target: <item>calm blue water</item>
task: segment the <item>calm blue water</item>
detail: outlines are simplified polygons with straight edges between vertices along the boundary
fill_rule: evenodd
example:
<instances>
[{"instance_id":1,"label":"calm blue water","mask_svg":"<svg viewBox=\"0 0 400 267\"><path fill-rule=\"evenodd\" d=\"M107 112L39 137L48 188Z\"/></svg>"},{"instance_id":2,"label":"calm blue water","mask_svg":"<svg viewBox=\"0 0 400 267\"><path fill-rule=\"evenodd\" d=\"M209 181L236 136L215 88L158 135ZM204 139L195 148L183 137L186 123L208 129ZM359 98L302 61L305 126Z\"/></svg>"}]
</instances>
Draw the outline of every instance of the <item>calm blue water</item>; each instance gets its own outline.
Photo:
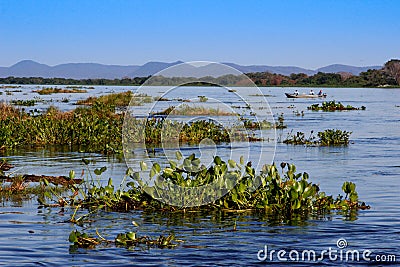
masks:
<instances>
[{"instance_id":1,"label":"calm blue water","mask_svg":"<svg viewBox=\"0 0 400 267\"><path fill-rule=\"evenodd\" d=\"M91 266L160 266L200 265L242 266L272 264L268 261L260 263L256 253L267 245L268 251L315 250L317 254L330 248L337 249L336 243L339 238L345 238L349 246L343 250L373 251L370 258L375 259L376 254L395 255L400 261L400 179L400 89L325 89L329 99L359 107L363 105L368 108L364 111L356 111L325 113L307 111L306 107L322 100L308 99L286 99L283 92L293 92L295 88L262 88L263 93L271 96L266 97L276 120L278 114L284 113L286 129L277 131L277 139L285 138L290 131L315 132L330 128L335 128L352 131L351 144L347 147L311 147L277 144L274 161L278 163L282 161L294 163L299 171L309 172L311 182L319 183L322 191L335 195L341 192L341 186L344 181L356 182L360 200L372 206L370 210L359 211L351 217L333 213L322 217L305 220L284 221L262 215L242 213L214 213L210 214L194 213L183 214L134 212L124 213L100 213L93 222L80 227L66 222L73 212L69 209L50 208L38 209L36 200L27 201L3 202L0 208L0 265L15 266ZM126 169L124 161L115 157L108 158L100 155L45 149L29 151L11 151L4 155L15 167L16 173L27 173L65 175L73 168L78 174L84 167L80 160L84 157L96 161L90 168L108 166L104 179L111 177L116 181L122 177ZM110 239L120 232L137 231L139 235L156 236L174 231L178 239L185 241L176 249L136 248L132 250L103 246L90 250L69 251L68 234L75 229L93 234L96 229ZM323 265L338 265L351 266L384 264L375 262L330 260L326 258L319 262L299 262L296 266ZM133 89L125 87L96 87L96 92L103 92ZM22 92L16 92L13 96L0 95L2 100L20 99L24 96L25 88L21 88ZM60 107L64 110L75 108L72 104L79 96L70 94L70 103L60 103ZM295 263L279 261L275 253L273 260L276 265L291 265ZM52 95L53 104L64 96ZM295 111L304 111L304 116L296 116ZM231 231L236 220L238 231ZM209 88L193 87L202 92ZM187 148L188 154L198 148ZM139 223L139 228L133 226L132 221ZM28 93L27 98L31 98L30 89L26 89ZM219 151L223 155L223 146ZM48 103L40 107L45 108Z\"/></svg>"}]
</instances>

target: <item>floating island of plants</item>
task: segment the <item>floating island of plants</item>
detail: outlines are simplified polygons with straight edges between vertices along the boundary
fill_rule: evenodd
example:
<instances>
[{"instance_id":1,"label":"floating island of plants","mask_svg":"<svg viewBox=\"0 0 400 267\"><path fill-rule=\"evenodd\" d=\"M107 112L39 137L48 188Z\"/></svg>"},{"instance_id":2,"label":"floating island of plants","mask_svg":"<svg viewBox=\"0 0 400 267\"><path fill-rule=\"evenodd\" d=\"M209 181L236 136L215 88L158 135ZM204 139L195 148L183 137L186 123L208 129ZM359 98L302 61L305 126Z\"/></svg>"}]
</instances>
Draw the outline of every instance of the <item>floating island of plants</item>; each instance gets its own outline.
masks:
<instances>
[{"instance_id":1,"label":"floating island of plants","mask_svg":"<svg viewBox=\"0 0 400 267\"><path fill-rule=\"evenodd\" d=\"M85 93L88 91L84 89L72 88L66 88L48 87L44 87L44 88L37 90L32 91L35 92L41 95L48 95L56 93Z\"/></svg>"},{"instance_id":2,"label":"floating island of plants","mask_svg":"<svg viewBox=\"0 0 400 267\"><path fill-rule=\"evenodd\" d=\"M76 105L86 105L91 106L96 104L99 105L109 105L117 107L125 107L129 105L135 106L139 106L145 103L150 103L155 100L150 96L146 94L135 94L131 91L127 91L125 92L108 94L97 97L93 96L86 99L77 101Z\"/></svg>"},{"instance_id":3,"label":"floating island of plants","mask_svg":"<svg viewBox=\"0 0 400 267\"><path fill-rule=\"evenodd\" d=\"M314 104L306 108L309 110L316 111L337 111L356 110L364 110L367 108L364 106L359 107L361 108L354 107L350 105L344 105L340 102L337 102L337 104L334 100L332 101L324 101L321 105L319 104Z\"/></svg>"},{"instance_id":4,"label":"floating island of plants","mask_svg":"<svg viewBox=\"0 0 400 267\"><path fill-rule=\"evenodd\" d=\"M321 132L317 132L317 138L312 130L308 138L307 138L303 132L298 132L294 133L290 132L287 137L282 143L296 145L310 145L329 146L333 146L348 145L350 136L352 132L344 131L337 129L328 129Z\"/></svg>"},{"instance_id":5,"label":"floating island of plants","mask_svg":"<svg viewBox=\"0 0 400 267\"><path fill-rule=\"evenodd\" d=\"M68 112L63 112L54 107L50 107L46 112L32 116L19 109L0 102L0 150L26 146L33 147L41 147L51 145L65 145L83 152L118 153L122 153L122 132L124 121L124 114L116 113L115 106L103 104L96 101L90 107L80 107ZM137 119L133 118L129 120L130 130L127 134L132 142L141 142L141 137L138 132L138 127L144 127L146 144L156 145L161 143L162 132L167 136L174 135L180 142L193 144L198 143L205 138L209 138L217 143L230 142L233 133L236 140L249 141L255 141L259 140L245 132L232 129L226 129L214 121L203 120L187 123L161 118ZM178 133L177 129L182 129Z\"/></svg>"},{"instance_id":6,"label":"floating island of plants","mask_svg":"<svg viewBox=\"0 0 400 267\"><path fill-rule=\"evenodd\" d=\"M133 210L141 210L151 212L162 212L185 213L191 211L213 212L217 211L228 212L248 212L263 213L286 220L293 218L300 218L305 221L311 216L319 216L336 211L340 214L351 216L357 210L369 209L370 207L359 200L354 182L344 182L342 186L343 195L334 197L320 190L320 186L309 181L309 175L305 172L297 172L295 165L283 162L279 165L264 165L257 174L250 161L246 164L241 156L239 163L232 160L224 161L219 157L215 156L212 164L206 168L194 154L184 158L180 152L176 152L176 160L170 160L168 165L163 169L157 162L149 168L150 174L155 181L165 180L153 185L151 191L148 185L144 184L140 177L149 175L147 166L143 161L140 165L142 171L136 172L129 168L119 186L115 186L110 177L106 186L99 183L106 166L95 170L93 176L89 169L90 161L83 159L88 171L76 180L74 171L70 171L69 175L66 180L79 182L67 183L55 187L45 178L41 179L38 191L21 188L12 192L13 195L20 193L24 195L33 194L38 197L39 207L62 208L70 207L74 212L68 221L81 227L95 219L98 212L125 212ZM98 232L89 234L74 229L69 236L72 251L79 248L92 249L99 245L111 245L128 248L139 246L166 248L173 248L182 240L176 240L174 234L154 238L147 236L139 236L135 231L122 232L112 239L106 239ZM171 183L182 188L199 187L216 183L215 190L228 189L226 194L219 198L199 207L177 206L168 205L157 193L167 189L170 197L182 199L182 203L191 203L193 196L182 195L179 190L171 191L166 183ZM4 194L7 185L2 182L0 194ZM2 169L6 170L10 167L3 161ZM135 227L140 227L134 222Z\"/></svg>"}]
</instances>

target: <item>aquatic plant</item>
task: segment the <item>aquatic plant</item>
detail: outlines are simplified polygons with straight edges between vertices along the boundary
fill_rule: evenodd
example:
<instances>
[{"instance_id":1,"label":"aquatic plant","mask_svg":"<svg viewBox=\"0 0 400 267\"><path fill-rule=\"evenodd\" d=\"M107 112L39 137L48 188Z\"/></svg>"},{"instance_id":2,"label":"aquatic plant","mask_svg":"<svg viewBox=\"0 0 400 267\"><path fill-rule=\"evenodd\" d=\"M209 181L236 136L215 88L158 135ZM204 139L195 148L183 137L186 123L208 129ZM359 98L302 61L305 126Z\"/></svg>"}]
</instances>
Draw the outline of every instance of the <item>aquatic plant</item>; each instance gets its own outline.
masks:
<instances>
[{"instance_id":1,"label":"aquatic plant","mask_svg":"<svg viewBox=\"0 0 400 267\"><path fill-rule=\"evenodd\" d=\"M37 100L31 99L33 100L13 100L12 99L11 104L21 106L34 106L36 104Z\"/></svg>"},{"instance_id":2,"label":"aquatic plant","mask_svg":"<svg viewBox=\"0 0 400 267\"><path fill-rule=\"evenodd\" d=\"M0 149L4 149L27 146L67 145L71 148L79 151L109 153L122 153L122 129L124 121L124 114L115 114L115 107L96 102L91 107L80 107L68 112L62 112L53 106L42 114L31 116L11 106L4 104L0 104ZM159 118L139 119L130 120L130 130L127 134L132 142L142 142L137 130L140 126L145 128L145 143L150 144L160 144L162 134L167 138L175 138L184 143L197 143L208 137L218 143L231 141L231 135L235 135L236 140L248 140L246 133L236 132L226 129L214 121L202 120L186 123ZM182 130L177 132L177 128Z\"/></svg>"},{"instance_id":3,"label":"aquatic plant","mask_svg":"<svg viewBox=\"0 0 400 267\"><path fill-rule=\"evenodd\" d=\"M154 113L154 115L181 115L186 116L199 115L220 116L233 116L236 114L234 113L222 110L218 108L210 108L212 107L207 108L203 106L193 106L185 104L183 104L176 108L173 106L171 106L164 110L160 112Z\"/></svg>"},{"instance_id":4,"label":"aquatic plant","mask_svg":"<svg viewBox=\"0 0 400 267\"><path fill-rule=\"evenodd\" d=\"M129 232L121 233L116 236L114 240L106 240L96 229L96 233L98 237L90 236L86 233L80 232L77 230L75 230L70 233L69 238L69 242L73 243L71 249L73 250L79 248L93 249L98 245L103 243L108 245L113 244L118 247L124 247L128 248L141 245L144 245L148 248L152 247L165 248L173 248L177 246L177 244L173 242L175 239L175 235L171 234L167 236L160 235L156 240L148 236L143 236L139 237L135 232Z\"/></svg>"},{"instance_id":5,"label":"aquatic plant","mask_svg":"<svg viewBox=\"0 0 400 267\"><path fill-rule=\"evenodd\" d=\"M309 110L317 111L321 110L322 111L334 111L353 110L364 110L367 108L364 106L359 107L361 108L352 107L354 106L348 105L344 106L343 104L339 102L337 104L334 100L332 101L324 101L321 105L319 104L314 104L306 108Z\"/></svg>"},{"instance_id":6,"label":"aquatic plant","mask_svg":"<svg viewBox=\"0 0 400 267\"><path fill-rule=\"evenodd\" d=\"M277 120L278 120L275 124L275 128L278 129L282 129L287 128L287 125L284 124L284 114L282 113L279 115Z\"/></svg>"},{"instance_id":7,"label":"aquatic plant","mask_svg":"<svg viewBox=\"0 0 400 267\"><path fill-rule=\"evenodd\" d=\"M318 132L319 141L320 145L326 146L335 145L347 145L349 142L349 138L352 132L344 131L337 129L328 129L322 132Z\"/></svg>"},{"instance_id":8,"label":"aquatic plant","mask_svg":"<svg viewBox=\"0 0 400 267\"><path fill-rule=\"evenodd\" d=\"M327 146L344 145L348 145L350 136L352 132L344 131L337 129L328 129L317 133L318 139L313 135L314 131L311 131L310 135L307 139L303 132L297 132L294 135L291 131L283 142L283 143L297 145L314 145Z\"/></svg>"},{"instance_id":9,"label":"aquatic plant","mask_svg":"<svg viewBox=\"0 0 400 267\"><path fill-rule=\"evenodd\" d=\"M366 209L370 207L359 201L355 184L350 182L345 182L342 187L345 197L339 195L335 198L320 191L319 185L308 182L309 176L306 172L297 174L295 165L283 162L280 166L282 170L282 175L275 164L271 165L264 165L259 173L256 173L250 162L245 165L242 157L239 163L232 160L226 162L216 155L212 165L206 168L194 154L185 158L177 151L177 161L171 160L168 166L163 169L158 163L154 163L150 170L150 176L158 182L151 188L140 180L142 173L128 169L117 191L114 186L110 177L107 185L103 186L87 181L79 186L81 194L71 197L70 205L74 205L78 208L88 208L92 212L75 220L75 213L70 222L79 223L85 217L100 209L119 211L126 211L134 209L142 209L158 211L168 210L173 211L192 209L187 207L177 207L171 206L159 200L162 192L168 190L167 197L176 198L182 198L182 204L192 199L184 200L192 197L173 190L167 185L171 183L183 187L196 187L213 184L217 186L214 190L229 190L221 198L200 207L192 208L196 210L228 210L232 211L243 210L262 211L273 214L279 214L286 217L295 214L321 213L338 210ZM147 168L146 163L141 163L143 173ZM100 175L105 169L95 170L96 175ZM125 188L125 181L129 176L134 180L127 183ZM208 197L202 194L199 198Z\"/></svg>"},{"instance_id":10,"label":"aquatic plant","mask_svg":"<svg viewBox=\"0 0 400 267\"><path fill-rule=\"evenodd\" d=\"M247 129L255 130L260 129L271 129L277 126L273 124L273 123L266 120L258 121L254 121L248 118L242 117L239 118L243 124L243 126Z\"/></svg>"},{"instance_id":11,"label":"aquatic plant","mask_svg":"<svg viewBox=\"0 0 400 267\"><path fill-rule=\"evenodd\" d=\"M48 95L56 93L84 93L88 91L85 91L87 90L74 88L70 89L66 89L54 87L45 87L39 90L35 90L32 92L35 92L41 95Z\"/></svg>"},{"instance_id":12,"label":"aquatic plant","mask_svg":"<svg viewBox=\"0 0 400 267\"><path fill-rule=\"evenodd\" d=\"M205 96L197 96L199 97L199 101L202 102L207 102L208 98Z\"/></svg>"},{"instance_id":13,"label":"aquatic plant","mask_svg":"<svg viewBox=\"0 0 400 267\"><path fill-rule=\"evenodd\" d=\"M150 103L154 101L152 97L145 94L135 94L131 91L125 91L127 92L115 93L109 94L98 97L92 96L84 100L77 101L76 105L94 105L95 103L103 105L110 105L116 107L122 107L130 105L135 106L139 106L145 103Z\"/></svg>"}]
</instances>

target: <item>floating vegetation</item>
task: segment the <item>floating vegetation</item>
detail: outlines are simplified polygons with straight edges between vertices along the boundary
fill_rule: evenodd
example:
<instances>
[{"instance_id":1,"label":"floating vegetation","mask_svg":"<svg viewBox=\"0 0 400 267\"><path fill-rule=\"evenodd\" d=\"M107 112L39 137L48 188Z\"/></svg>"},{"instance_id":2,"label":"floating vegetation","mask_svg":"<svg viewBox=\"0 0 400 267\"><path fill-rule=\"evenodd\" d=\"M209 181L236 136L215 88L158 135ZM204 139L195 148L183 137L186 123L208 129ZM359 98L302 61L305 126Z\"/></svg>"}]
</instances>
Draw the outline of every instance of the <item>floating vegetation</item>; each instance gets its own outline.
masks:
<instances>
[{"instance_id":1,"label":"floating vegetation","mask_svg":"<svg viewBox=\"0 0 400 267\"><path fill-rule=\"evenodd\" d=\"M141 163L143 173L128 169L119 187L115 188L110 177L107 185L103 186L88 178L85 182L74 187L74 194L63 204L77 207L70 221L79 224L83 223L85 219L100 210L113 211L145 210L164 211L211 210L221 210L234 212L244 210L263 211L267 213L283 216L287 218L297 214L321 214L334 210L346 211L370 208L365 203L359 202L355 184L351 182L345 182L342 187L345 196L339 195L335 198L321 191L318 185L308 181L309 177L307 173L296 173L295 165L284 162L280 164L282 175L275 165L264 165L258 174L249 162L245 165L242 157L238 163L232 160L226 162L216 155L211 166L207 168L201 164L200 159L193 154L185 158L177 151L177 161L171 160L168 166L163 169L155 162L151 168L150 175L157 181L164 180L162 183L156 182L152 190L140 180L140 175L149 175L144 173L146 164ZM182 198L184 204L184 198L191 202L191 197L178 191L172 190L168 183L172 183L181 187L200 187L205 185L216 184L215 190L231 189L219 199L202 206L192 208L171 206L160 201L158 193L168 189L168 197L175 198ZM76 213L79 208L87 208L90 212L76 219ZM107 168L95 169L95 174L99 177ZM121 239L129 245L128 239L122 235ZM129 182L125 182L128 177L134 179ZM147 192L153 192L151 197ZM199 194L200 198L205 196ZM70 178L75 177L70 174Z\"/></svg>"},{"instance_id":2,"label":"floating vegetation","mask_svg":"<svg viewBox=\"0 0 400 267\"><path fill-rule=\"evenodd\" d=\"M48 95L56 93L86 93L87 91L83 89L74 88L70 89L66 89L54 87L45 87L39 90L35 90L32 92L35 92L41 95Z\"/></svg>"},{"instance_id":3,"label":"floating vegetation","mask_svg":"<svg viewBox=\"0 0 400 267\"><path fill-rule=\"evenodd\" d=\"M72 111L62 112L55 107L51 107L43 113L39 114L32 112L32 116L12 106L0 102L0 149L7 149L26 146L35 147L50 145L67 145L72 149L84 152L117 153L122 153L122 131L124 120L124 114L115 114L115 107L95 102L91 107L79 107ZM132 119L130 136L132 141L143 142L138 132L138 127L145 127L146 144L160 144L163 131L166 136L175 136L181 142L195 144L206 138L211 138L215 143L230 142L230 133L241 140L247 140L251 139L244 133L231 131L212 121L200 120L195 122L187 123L157 118L149 119ZM177 129L182 129L178 134Z\"/></svg>"},{"instance_id":4,"label":"floating vegetation","mask_svg":"<svg viewBox=\"0 0 400 267\"><path fill-rule=\"evenodd\" d=\"M11 104L21 106L34 106L37 102L38 101L33 99L31 100L13 100L12 99Z\"/></svg>"},{"instance_id":5,"label":"floating vegetation","mask_svg":"<svg viewBox=\"0 0 400 267\"><path fill-rule=\"evenodd\" d=\"M134 232L129 232L121 233L116 236L114 240L107 240L96 230L97 237L89 236L88 234L79 232L80 231L76 230L70 233L69 238L69 242L73 243L71 249L73 250L79 248L92 249L101 244L113 244L118 247L124 247L129 248L137 246L144 245L148 248L152 247L165 248L174 248L178 244L174 243L175 235L173 234L166 236L160 235L157 239L153 239L148 236L144 236L140 237Z\"/></svg>"},{"instance_id":6,"label":"floating vegetation","mask_svg":"<svg viewBox=\"0 0 400 267\"><path fill-rule=\"evenodd\" d=\"M60 177L51 177L47 176L47 178L51 179L54 178L51 183L57 186L53 186L44 178L45 176L41 176L29 175L32 179L28 178L26 176L28 175L20 175L12 177L6 176L2 173L0 176L0 202L8 201L19 202L23 200L27 200L32 198L36 196L40 204L42 199L49 198L53 196L57 196L57 204L44 205L47 206L65 206L66 201L61 195L65 193L69 193L73 185L69 180L65 180L64 179L65 183L58 183ZM32 178L39 178L35 179Z\"/></svg>"},{"instance_id":7,"label":"floating vegetation","mask_svg":"<svg viewBox=\"0 0 400 267\"><path fill-rule=\"evenodd\" d=\"M176 108L173 106L171 106L161 112L153 113L153 115L181 115L185 116L198 115L222 116L233 116L237 114L230 112L222 110L218 108L207 108L203 106L192 106L185 104L183 104Z\"/></svg>"},{"instance_id":8,"label":"floating vegetation","mask_svg":"<svg viewBox=\"0 0 400 267\"><path fill-rule=\"evenodd\" d=\"M304 111L299 112L298 110L294 111L293 109L293 112L295 116L299 116L304 117Z\"/></svg>"},{"instance_id":9,"label":"floating vegetation","mask_svg":"<svg viewBox=\"0 0 400 267\"><path fill-rule=\"evenodd\" d=\"M205 96L198 96L200 102L207 102L208 100L209 99Z\"/></svg>"},{"instance_id":10,"label":"floating vegetation","mask_svg":"<svg viewBox=\"0 0 400 267\"><path fill-rule=\"evenodd\" d=\"M3 89L9 89L20 88L23 86L19 85L1 85L0 88Z\"/></svg>"},{"instance_id":11,"label":"floating vegetation","mask_svg":"<svg viewBox=\"0 0 400 267\"><path fill-rule=\"evenodd\" d=\"M287 125L284 124L284 115L282 112L278 117L278 122L275 123L275 128L278 129L282 129L287 128Z\"/></svg>"},{"instance_id":12,"label":"floating vegetation","mask_svg":"<svg viewBox=\"0 0 400 267\"><path fill-rule=\"evenodd\" d=\"M35 175L31 175L27 174L21 175L15 177L5 176L6 175L0 173L0 181L13 183L18 180L19 181L21 181L21 183L40 182L45 180L49 183L51 183L55 185L61 185L65 186L69 185L78 184L82 182L82 179L70 179L69 177L63 176L55 176Z\"/></svg>"},{"instance_id":13,"label":"floating vegetation","mask_svg":"<svg viewBox=\"0 0 400 267\"><path fill-rule=\"evenodd\" d=\"M262 97L271 97L274 95L266 94L251 94L248 96Z\"/></svg>"},{"instance_id":14,"label":"floating vegetation","mask_svg":"<svg viewBox=\"0 0 400 267\"><path fill-rule=\"evenodd\" d=\"M81 88L88 89L95 89L95 87L91 86L77 86L73 85L71 86L66 86L66 88L79 89L83 89Z\"/></svg>"},{"instance_id":15,"label":"floating vegetation","mask_svg":"<svg viewBox=\"0 0 400 267\"><path fill-rule=\"evenodd\" d=\"M139 106L145 103L150 103L154 101L152 97L145 94L135 94L130 91L126 91L128 92L115 93L99 96L101 97L90 97L84 100L77 101L77 105L92 105L96 103L105 105L109 105L113 106L122 107L130 105L135 106Z\"/></svg>"},{"instance_id":16,"label":"floating vegetation","mask_svg":"<svg viewBox=\"0 0 400 267\"><path fill-rule=\"evenodd\" d=\"M0 139L1 149L12 148L26 146L35 147L49 145L67 145L71 147L75 146L79 151L85 151L111 153L121 148L121 135L123 120L123 116L115 114L110 107L96 105L91 108L80 108L67 112L61 112L56 107L51 107L43 113L35 116L31 116L19 110L3 104L0 107Z\"/></svg>"},{"instance_id":17,"label":"floating vegetation","mask_svg":"<svg viewBox=\"0 0 400 267\"><path fill-rule=\"evenodd\" d=\"M274 124L266 120L258 121L254 121L247 118L245 118L241 117L240 119L243 123L244 127L247 129L257 130L258 129L270 129L274 127Z\"/></svg>"},{"instance_id":18,"label":"floating vegetation","mask_svg":"<svg viewBox=\"0 0 400 267\"><path fill-rule=\"evenodd\" d=\"M319 141L322 146L339 145L347 145L349 142L349 138L352 132L344 131L337 129L328 129L322 132L318 132Z\"/></svg>"},{"instance_id":19,"label":"floating vegetation","mask_svg":"<svg viewBox=\"0 0 400 267\"><path fill-rule=\"evenodd\" d=\"M4 175L4 173L2 172L7 171L13 168L14 167L10 164L4 159L3 158L0 162L0 175Z\"/></svg>"},{"instance_id":20,"label":"floating vegetation","mask_svg":"<svg viewBox=\"0 0 400 267\"><path fill-rule=\"evenodd\" d=\"M321 110L322 111L335 111L354 110L364 110L367 108L364 106L362 106L359 108L354 107L350 105L345 106L339 102L337 104L334 100L332 101L324 101L321 105L319 104L314 104L306 108L309 110L317 111Z\"/></svg>"},{"instance_id":21,"label":"floating vegetation","mask_svg":"<svg viewBox=\"0 0 400 267\"><path fill-rule=\"evenodd\" d=\"M344 131L337 129L328 129L317 133L318 139L313 135L314 131L311 131L310 135L307 139L303 132L298 132L295 134L289 133L287 138L282 143L297 145L310 145L331 146L344 145L348 145L350 136L352 132Z\"/></svg>"}]
</instances>

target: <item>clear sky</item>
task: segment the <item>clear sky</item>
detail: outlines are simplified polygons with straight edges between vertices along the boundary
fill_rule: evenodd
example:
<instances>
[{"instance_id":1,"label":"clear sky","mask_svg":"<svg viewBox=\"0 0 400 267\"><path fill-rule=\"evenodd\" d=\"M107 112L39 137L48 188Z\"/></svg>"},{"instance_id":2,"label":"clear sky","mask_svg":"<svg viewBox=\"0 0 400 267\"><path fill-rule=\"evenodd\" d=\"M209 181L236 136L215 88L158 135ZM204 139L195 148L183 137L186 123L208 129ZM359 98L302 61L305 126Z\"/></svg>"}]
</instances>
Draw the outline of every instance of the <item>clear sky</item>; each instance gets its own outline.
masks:
<instances>
[{"instance_id":1,"label":"clear sky","mask_svg":"<svg viewBox=\"0 0 400 267\"><path fill-rule=\"evenodd\" d=\"M186 61L200 60L222 62L232 62L244 65L256 64L275 65L289 65L310 68L316 68L336 63L360 66L373 65L381 65L391 58L400 58L400 1L369 0L330 0L234 1L204 0L194 1L172 0L168 1L144 0L121 1L83 0L71 1L53 0L44 1L38 0L0 0L0 66L9 66L23 59L30 59L49 65L73 62L92 62L96 63L130 65L143 64L149 61L162 61L171 62L179 60Z\"/></svg>"}]
</instances>

